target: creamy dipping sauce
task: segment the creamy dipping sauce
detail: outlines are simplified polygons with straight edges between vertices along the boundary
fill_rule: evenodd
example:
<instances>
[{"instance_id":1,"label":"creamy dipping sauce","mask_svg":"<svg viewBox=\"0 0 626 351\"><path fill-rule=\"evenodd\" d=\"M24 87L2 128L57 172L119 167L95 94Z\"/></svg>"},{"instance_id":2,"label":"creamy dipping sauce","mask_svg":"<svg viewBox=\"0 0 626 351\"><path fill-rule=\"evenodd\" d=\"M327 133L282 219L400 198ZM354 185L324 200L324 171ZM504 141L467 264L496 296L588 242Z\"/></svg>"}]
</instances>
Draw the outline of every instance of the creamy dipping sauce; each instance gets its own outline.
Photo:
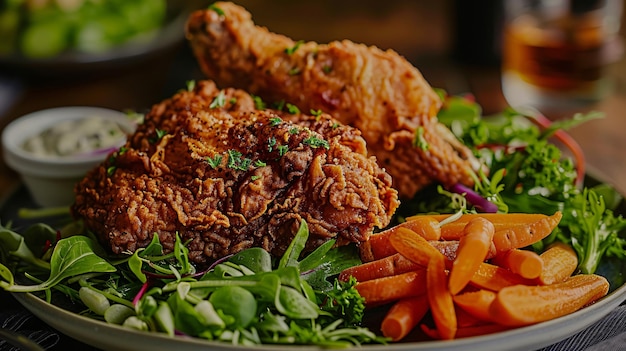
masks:
<instances>
[{"instance_id":1,"label":"creamy dipping sauce","mask_svg":"<svg viewBox=\"0 0 626 351\"><path fill-rule=\"evenodd\" d=\"M95 116L91 116L82 119L63 121L26 140L22 148L38 156L53 156L60 157L90 154L107 151L111 149L120 147L126 141L126 134L119 124L112 120Z\"/></svg>"}]
</instances>

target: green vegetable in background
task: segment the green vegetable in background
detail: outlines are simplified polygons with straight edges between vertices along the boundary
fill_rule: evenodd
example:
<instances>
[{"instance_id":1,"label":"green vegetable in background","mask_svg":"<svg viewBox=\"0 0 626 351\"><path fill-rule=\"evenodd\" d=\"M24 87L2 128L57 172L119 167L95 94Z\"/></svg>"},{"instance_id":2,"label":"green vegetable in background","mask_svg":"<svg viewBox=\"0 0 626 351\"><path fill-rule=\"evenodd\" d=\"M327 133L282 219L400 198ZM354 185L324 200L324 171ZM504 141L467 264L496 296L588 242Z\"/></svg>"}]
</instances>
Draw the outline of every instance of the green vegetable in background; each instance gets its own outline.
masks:
<instances>
[{"instance_id":1,"label":"green vegetable in background","mask_svg":"<svg viewBox=\"0 0 626 351\"><path fill-rule=\"evenodd\" d=\"M69 51L92 53L100 53L131 41L144 42L153 38L156 32L165 22L167 14L167 0L137 0L77 1L70 4L52 1L34 2L19 0L12 0L0 6L0 54L21 54L27 57L39 59L50 58Z\"/></svg>"}]
</instances>

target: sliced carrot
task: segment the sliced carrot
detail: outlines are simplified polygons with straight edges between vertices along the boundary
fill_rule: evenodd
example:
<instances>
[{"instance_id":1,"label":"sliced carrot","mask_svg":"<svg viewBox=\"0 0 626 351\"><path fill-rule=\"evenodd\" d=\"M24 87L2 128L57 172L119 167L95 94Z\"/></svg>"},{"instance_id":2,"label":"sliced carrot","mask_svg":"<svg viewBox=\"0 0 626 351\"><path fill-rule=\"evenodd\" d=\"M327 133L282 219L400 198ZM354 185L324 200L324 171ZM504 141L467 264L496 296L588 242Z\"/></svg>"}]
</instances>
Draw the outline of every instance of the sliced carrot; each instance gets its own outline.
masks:
<instances>
[{"instance_id":1,"label":"sliced carrot","mask_svg":"<svg viewBox=\"0 0 626 351\"><path fill-rule=\"evenodd\" d=\"M456 305L473 316L483 321L489 322L493 322L490 310L491 303L495 300L496 296L495 292L488 290L481 289L476 291L468 292L454 296L453 299Z\"/></svg>"},{"instance_id":2,"label":"sliced carrot","mask_svg":"<svg viewBox=\"0 0 626 351\"><path fill-rule=\"evenodd\" d=\"M440 240L440 233L439 222L432 217L428 216L422 216L419 220L407 221L378 233L372 234L368 240L360 245L359 247L361 258L364 262L368 262L395 254L397 252L390 243L389 240L390 235L401 228L405 228L413 231L427 240Z\"/></svg>"},{"instance_id":3,"label":"sliced carrot","mask_svg":"<svg viewBox=\"0 0 626 351\"><path fill-rule=\"evenodd\" d=\"M498 292L496 297L491 306L491 313L499 324L511 326L522 326L536 323L556 318L572 313L606 295L609 288L609 283L604 277L593 274L582 274L574 276L563 282L550 285L534 286L513 286L504 288Z\"/></svg>"},{"instance_id":4,"label":"sliced carrot","mask_svg":"<svg viewBox=\"0 0 626 351\"><path fill-rule=\"evenodd\" d=\"M487 263L482 263L477 271L475 272L470 281L471 284L479 288L486 289L494 291L498 291L506 287L516 285L534 285L534 281L526 279L504 268Z\"/></svg>"},{"instance_id":5,"label":"sliced carrot","mask_svg":"<svg viewBox=\"0 0 626 351\"><path fill-rule=\"evenodd\" d=\"M524 278L529 279L538 278L542 273L544 265L543 259L538 254L533 251L518 249L512 249L498 254L490 260L492 263L504 268L508 269Z\"/></svg>"},{"instance_id":6,"label":"sliced carrot","mask_svg":"<svg viewBox=\"0 0 626 351\"><path fill-rule=\"evenodd\" d=\"M419 269L423 269L423 267L416 264L397 252L396 254L373 261L368 262L355 266L344 269L339 275L338 279L341 281L348 281L350 277L354 277L359 282L405 273Z\"/></svg>"},{"instance_id":7,"label":"sliced carrot","mask_svg":"<svg viewBox=\"0 0 626 351\"><path fill-rule=\"evenodd\" d=\"M357 283L355 287L359 293L365 300L366 306L376 306L392 302L403 298L425 294L426 290L426 270L422 268L417 270L397 275L375 279Z\"/></svg>"},{"instance_id":8,"label":"sliced carrot","mask_svg":"<svg viewBox=\"0 0 626 351\"><path fill-rule=\"evenodd\" d=\"M453 295L459 293L467 284L483 262L487 256L495 230L493 224L487 220L481 217L476 217L467 223L464 229L464 236L460 237L457 253L450 272L448 287L450 291Z\"/></svg>"},{"instance_id":9,"label":"sliced carrot","mask_svg":"<svg viewBox=\"0 0 626 351\"><path fill-rule=\"evenodd\" d=\"M517 248L523 248L541 240L547 236L556 228L562 217L562 213L558 210L555 214L546 217L530 224L524 224L496 231L494 235L493 240L497 252L502 252Z\"/></svg>"},{"instance_id":10,"label":"sliced carrot","mask_svg":"<svg viewBox=\"0 0 626 351\"><path fill-rule=\"evenodd\" d=\"M426 268L431 258L436 257L444 258L443 254L434 247L425 239L412 230L403 227L392 233L389 237L391 245L401 254L413 262Z\"/></svg>"},{"instance_id":11,"label":"sliced carrot","mask_svg":"<svg viewBox=\"0 0 626 351\"><path fill-rule=\"evenodd\" d=\"M441 239L446 240L458 240L463 234L463 229L469 221L477 217L485 218L486 219L493 223L496 231L505 229L519 225L528 225L538 221L548 216L543 214L513 213L479 213L477 214L464 214L456 220L441 225L440 231ZM405 218L407 222L413 221L426 216L435 220L441 223L453 215L449 214L445 214L441 215L416 215Z\"/></svg>"},{"instance_id":12,"label":"sliced carrot","mask_svg":"<svg viewBox=\"0 0 626 351\"><path fill-rule=\"evenodd\" d=\"M578 264L578 258L576 253L571 246L564 243L557 242L551 246L540 255L544 263L542 272L538 279L538 284L548 285L564 281L576 271Z\"/></svg>"},{"instance_id":13,"label":"sliced carrot","mask_svg":"<svg viewBox=\"0 0 626 351\"><path fill-rule=\"evenodd\" d=\"M431 216L427 216L425 215L406 224L406 228L411 229L427 240L441 240L441 229L439 223L436 219Z\"/></svg>"},{"instance_id":14,"label":"sliced carrot","mask_svg":"<svg viewBox=\"0 0 626 351\"><path fill-rule=\"evenodd\" d=\"M405 298L399 300L393 304L383 319L381 326L381 331L383 336L391 338L394 341L398 341L404 338L423 318L426 314L429 308L427 297L423 294L418 296Z\"/></svg>"},{"instance_id":15,"label":"sliced carrot","mask_svg":"<svg viewBox=\"0 0 626 351\"><path fill-rule=\"evenodd\" d=\"M453 299L448 287L448 281L445 269L445 260L443 255L435 255L429 262L426 272L427 295L431 311L437 330L439 337L446 340L453 339L455 335L457 327L457 322Z\"/></svg>"}]
</instances>

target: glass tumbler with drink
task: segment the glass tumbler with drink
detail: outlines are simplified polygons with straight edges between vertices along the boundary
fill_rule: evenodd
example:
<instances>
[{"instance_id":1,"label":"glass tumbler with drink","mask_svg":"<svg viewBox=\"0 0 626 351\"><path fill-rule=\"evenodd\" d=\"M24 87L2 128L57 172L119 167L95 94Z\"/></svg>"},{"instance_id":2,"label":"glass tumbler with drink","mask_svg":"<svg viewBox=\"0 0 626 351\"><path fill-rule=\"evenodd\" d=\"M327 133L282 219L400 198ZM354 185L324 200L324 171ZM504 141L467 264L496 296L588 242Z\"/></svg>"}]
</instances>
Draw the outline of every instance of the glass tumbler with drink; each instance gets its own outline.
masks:
<instances>
[{"instance_id":1,"label":"glass tumbler with drink","mask_svg":"<svg viewBox=\"0 0 626 351\"><path fill-rule=\"evenodd\" d=\"M508 103L514 107L526 106L548 111L576 108L601 100L611 91L611 79L606 73L606 65L621 55L621 42L618 38L622 11L623 0L506 0L506 23L504 31L502 61L502 89Z\"/></svg>"}]
</instances>

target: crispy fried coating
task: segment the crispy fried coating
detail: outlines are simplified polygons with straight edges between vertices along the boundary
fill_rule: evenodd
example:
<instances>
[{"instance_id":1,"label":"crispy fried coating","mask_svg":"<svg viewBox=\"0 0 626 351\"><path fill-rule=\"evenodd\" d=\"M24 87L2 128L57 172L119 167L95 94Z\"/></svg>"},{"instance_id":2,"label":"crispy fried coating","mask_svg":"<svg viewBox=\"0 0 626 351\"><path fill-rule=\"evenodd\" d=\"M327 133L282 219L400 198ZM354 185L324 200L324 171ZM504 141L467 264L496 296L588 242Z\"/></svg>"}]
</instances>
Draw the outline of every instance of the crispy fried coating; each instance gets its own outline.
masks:
<instances>
[{"instance_id":1,"label":"crispy fried coating","mask_svg":"<svg viewBox=\"0 0 626 351\"><path fill-rule=\"evenodd\" d=\"M322 110L342 122L360 129L370 151L393 177L393 184L403 198L410 198L422 187L435 181L448 186L459 182L469 185L473 184L472 174L479 165L469 150L459 142L447 128L438 122L436 116L442 102L417 69L391 49L386 51L345 40L324 44L296 41L256 25L244 8L229 2L218 2L208 9L195 12L187 20L186 35L203 72L220 86L241 88L268 101L289 101L304 111Z\"/></svg>"},{"instance_id":2,"label":"crispy fried coating","mask_svg":"<svg viewBox=\"0 0 626 351\"><path fill-rule=\"evenodd\" d=\"M157 235L167 251L172 251L176 235L189 242L190 260L203 266L220 257L251 247L262 247L276 255L281 255L292 240L302 220L308 223L310 234L306 249L310 250L331 239L337 239L338 244L365 241L376 227L381 228L387 225L398 204L397 192L391 186L391 178L367 153L364 140L357 129L339 124L327 115L314 117L278 115L269 110L256 110L252 97L243 91L232 89L219 90L212 81L199 81L192 91L182 91L154 106L123 147L85 177L75 188L76 198L71 213L82 220L113 253L132 252L149 244L153 235ZM289 122L289 116L303 123Z\"/></svg>"}]
</instances>

